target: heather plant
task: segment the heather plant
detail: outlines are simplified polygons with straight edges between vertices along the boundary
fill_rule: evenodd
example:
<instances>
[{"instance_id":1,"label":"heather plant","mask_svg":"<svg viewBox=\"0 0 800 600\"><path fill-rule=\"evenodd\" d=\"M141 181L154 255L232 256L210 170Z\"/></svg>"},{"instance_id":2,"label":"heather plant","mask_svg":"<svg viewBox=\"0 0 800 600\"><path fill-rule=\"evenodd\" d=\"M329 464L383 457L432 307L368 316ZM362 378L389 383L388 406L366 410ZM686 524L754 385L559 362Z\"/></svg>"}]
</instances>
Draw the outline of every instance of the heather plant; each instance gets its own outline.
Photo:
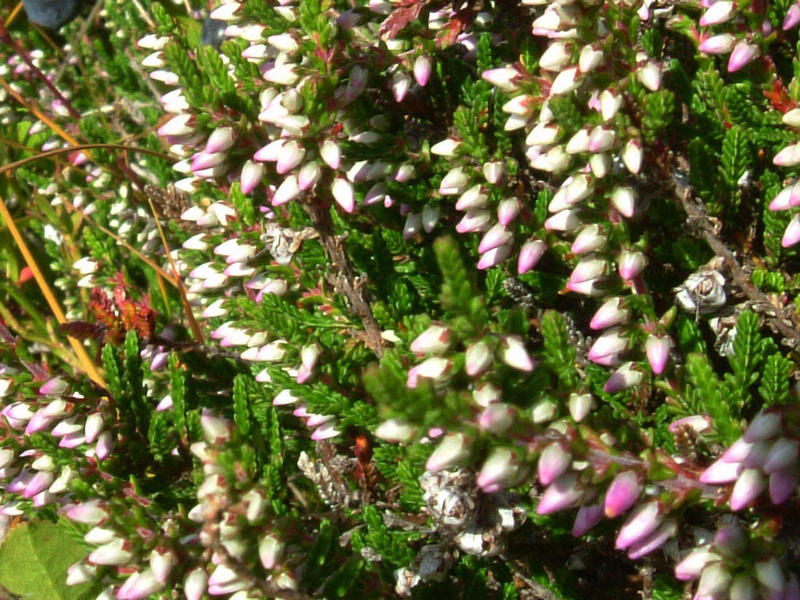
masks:
<instances>
[{"instance_id":1,"label":"heather plant","mask_svg":"<svg viewBox=\"0 0 800 600\"><path fill-rule=\"evenodd\" d=\"M11 526L0 548L0 592L36 599L411 598L793 600L800 598L797 561L800 410L795 383L800 324L796 246L800 241L798 4L772 2L616 0L495 2L292 0L207 3L194 0L65 2L3 3L0 25L0 265L0 519Z\"/></svg>"}]
</instances>

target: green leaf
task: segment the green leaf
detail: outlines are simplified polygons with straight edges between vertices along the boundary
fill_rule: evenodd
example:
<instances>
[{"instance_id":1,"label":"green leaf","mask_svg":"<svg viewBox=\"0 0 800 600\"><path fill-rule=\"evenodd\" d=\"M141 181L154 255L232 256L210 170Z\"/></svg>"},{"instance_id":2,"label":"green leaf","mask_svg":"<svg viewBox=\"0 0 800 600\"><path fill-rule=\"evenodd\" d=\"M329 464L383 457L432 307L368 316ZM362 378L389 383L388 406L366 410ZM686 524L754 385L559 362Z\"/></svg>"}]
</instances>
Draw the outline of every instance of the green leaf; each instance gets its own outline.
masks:
<instances>
[{"instance_id":1,"label":"green leaf","mask_svg":"<svg viewBox=\"0 0 800 600\"><path fill-rule=\"evenodd\" d=\"M758 370L761 362L761 335L759 329L759 317L754 312L747 310L742 313L737 320L736 327L736 334L733 344L733 354L729 359L730 365L734 374L736 384L735 391L740 397L741 401L746 402L749 398L748 389L758 380L759 374Z\"/></svg>"},{"instance_id":2,"label":"green leaf","mask_svg":"<svg viewBox=\"0 0 800 600\"><path fill-rule=\"evenodd\" d=\"M81 600L85 598L93 597L89 584L74 586L65 586L66 572L68 567L84 558L87 554L87 550L69 534L67 530L49 521L40 521L34 520L16 527L11 530L0 548L0 584L9 591L23 598L34 600Z\"/></svg>"},{"instance_id":3,"label":"green leaf","mask_svg":"<svg viewBox=\"0 0 800 600\"><path fill-rule=\"evenodd\" d=\"M769 356L765 362L761 378L761 385L758 390L764 401L764 405L784 403L789 400L790 378L790 374L792 367L792 362L785 358L779 353L774 353Z\"/></svg>"},{"instance_id":4,"label":"green leaf","mask_svg":"<svg viewBox=\"0 0 800 600\"><path fill-rule=\"evenodd\" d=\"M549 310L545 312L542 318L542 333L544 340L544 364L557 375L565 390L570 390L576 387L578 383L578 376L575 366L576 353L574 345L570 341L568 331L563 319L556 311Z\"/></svg>"}]
</instances>

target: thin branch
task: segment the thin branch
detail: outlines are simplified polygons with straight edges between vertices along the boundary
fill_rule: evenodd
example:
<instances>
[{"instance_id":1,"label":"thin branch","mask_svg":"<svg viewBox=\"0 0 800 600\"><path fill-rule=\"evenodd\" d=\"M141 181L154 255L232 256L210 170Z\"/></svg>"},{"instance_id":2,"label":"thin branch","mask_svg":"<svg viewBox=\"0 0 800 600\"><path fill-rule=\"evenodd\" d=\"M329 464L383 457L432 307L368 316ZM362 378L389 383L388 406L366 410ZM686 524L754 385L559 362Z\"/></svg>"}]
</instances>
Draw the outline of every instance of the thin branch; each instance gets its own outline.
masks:
<instances>
[{"instance_id":1,"label":"thin branch","mask_svg":"<svg viewBox=\"0 0 800 600\"><path fill-rule=\"evenodd\" d=\"M25 50L13 38L8 31L0 17L0 40L9 46L25 63L31 70L43 83L47 88L57 99L63 103L72 118L76 121L80 120L80 115L69 100L59 91L52 81L48 79L32 61Z\"/></svg>"},{"instance_id":2,"label":"thin branch","mask_svg":"<svg viewBox=\"0 0 800 600\"><path fill-rule=\"evenodd\" d=\"M320 237L320 240L333 268L333 272L329 279L338 293L346 297L350 304L352 314L361 319L364 325L364 342L379 358L383 355L382 341L380 328L372 313L369 303L366 297L363 283L358 282L341 240L334 235L332 222L328 210L320 206L315 200L304 205Z\"/></svg>"},{"instance_id":3,"label":"thin branch","mask_svg":"<svg viewBox=\"0 0 800 600\"><path fill-rule=\"evenodd\" d=\"M774 329L786 338L793 341L792 346L797 347L800 343L800 326L794 314L789 313L782 307L774 305L770 298L756 287L731 250L725 244L719 237L701 201L695 198L689 185L686 176L677 172L673 177L675 197L693 222L702 237L708 244L717 256L721 257L730 270L735 283L754 304L761 309Z\"/></svg>"},{"instance_id":4,"label":"thin branch","mask_svg":"<svg viewBox=\"0 0 800 600\"><path fill-rule=\"evenodd\" d=\"M559 600L558 596L553 592L544 586L535 581L528 575L526 567L520 560L514 559L506 555L499 555L512 570L517 578L524 582L538 600Z\"/></svg>"}]
</instances>

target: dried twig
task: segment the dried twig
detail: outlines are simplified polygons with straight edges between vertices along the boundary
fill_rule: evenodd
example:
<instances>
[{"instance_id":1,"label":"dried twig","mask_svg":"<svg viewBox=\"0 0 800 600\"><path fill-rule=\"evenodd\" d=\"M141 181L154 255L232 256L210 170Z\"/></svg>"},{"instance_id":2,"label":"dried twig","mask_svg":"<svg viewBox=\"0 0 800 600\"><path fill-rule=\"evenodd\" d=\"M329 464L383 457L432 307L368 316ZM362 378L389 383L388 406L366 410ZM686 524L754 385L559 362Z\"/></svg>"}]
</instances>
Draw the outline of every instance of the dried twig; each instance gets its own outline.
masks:
<instances>
[{"instance_id":1,"label":"dried twig","mask_svg":"<svg viewBox=\"0 0 800 600\"><path fill-rule=\"evenodd\" d=\"M316 202L305 204L306 209L319 235L322 244L333 268L333 273L328 277L338 293L342 294L350 303L352 313L363 321L365 330L364 340L367 346L379 357L383 355L382 340L379 327L372 313L364 291L364 285L357 281L341 240L334 235L331 217L327 210L319 206Z\"/></svg>"},{"instance_id":2,"label":"dried twig","mask_svg":"<svg viewBox=\"0 0 800 600\"><path fill-rule=\"evenodd\" d=\"M693 225L717 256L721 257L730 270L735 283L744 293L767 317L769 322L774 330L788 340L792 340L792 346L800 345L800 325L795 315L772 302L769 297L756 287L733 253L718 236L702 202L694 197L686 176L681 173L675 173L673 177L674 187L674 195L692 221Z\"/></svg>"},{"instance_id":3,"label":"dried twig","mask_svg":"<svg viewBox=\"0 0 800 600\"><path fill-rule=\"evenodd\" d=\"M558 596L553 592L534 580L528 575L526 567L522 561L512 558L506 555L499 555L513 571L515 576L527 585L534 597L540 600L558 600Z\"/></svg>"}]
</instances>

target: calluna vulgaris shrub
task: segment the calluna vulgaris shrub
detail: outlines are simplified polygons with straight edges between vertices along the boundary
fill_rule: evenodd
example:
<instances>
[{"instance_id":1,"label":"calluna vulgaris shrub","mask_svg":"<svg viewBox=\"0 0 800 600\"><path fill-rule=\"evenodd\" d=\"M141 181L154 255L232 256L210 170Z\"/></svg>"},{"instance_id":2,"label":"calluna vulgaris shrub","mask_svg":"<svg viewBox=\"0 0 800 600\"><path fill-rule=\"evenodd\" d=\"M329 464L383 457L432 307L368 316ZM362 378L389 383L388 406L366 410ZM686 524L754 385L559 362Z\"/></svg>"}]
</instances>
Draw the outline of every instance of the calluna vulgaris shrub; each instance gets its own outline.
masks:
<instances>
[{"instance_id":1,"label":"calluna vulgaris shrub","mask_svg":"<svg viewBox=\"0 0 800 600\"><path fill-rule=\"evenodd\" d=\"M800 240L800 44L800 5L783 0L466 0L255 0L209 3L199 0L103 0L81 3L25 0L23 12L9 0L2 3L0 86L0 209L0 514L13 525L0 551L0 586L25 598L137 599L396 598L799 600L800 399L794 385L800 322L797 244Z\"/></svg>"}]
</instances>

